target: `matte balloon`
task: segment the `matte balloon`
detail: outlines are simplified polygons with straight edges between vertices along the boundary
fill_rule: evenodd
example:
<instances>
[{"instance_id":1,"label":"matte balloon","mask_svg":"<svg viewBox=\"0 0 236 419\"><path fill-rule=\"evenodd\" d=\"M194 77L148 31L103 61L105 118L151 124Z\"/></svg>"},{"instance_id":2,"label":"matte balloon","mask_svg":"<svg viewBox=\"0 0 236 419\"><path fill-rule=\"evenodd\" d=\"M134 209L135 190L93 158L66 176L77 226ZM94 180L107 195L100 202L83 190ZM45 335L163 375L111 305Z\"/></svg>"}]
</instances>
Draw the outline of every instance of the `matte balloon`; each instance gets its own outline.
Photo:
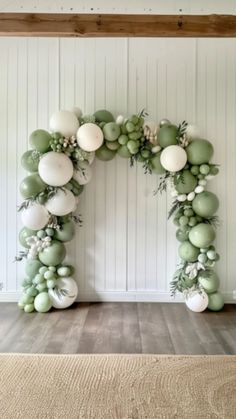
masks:
<instances>
[{"instance_id":1,"label":"matte balloon","mask_svg":"<svg viewBox=\"0 0 236 419\"><path fill-rule=\"evenodd\" d=\"M60 241L65 242L72 240L75 234L75 229L74 224L72 220L69 220L69 221L62 224L60 229L59 230L55 230L54 238Z\"/></svg>"},{"instance_id":2,"label":"matte balloon","mask_svg":"<svg viewBox=\"0 0 236 419\"><path fill-rule=\"evenodd\" d=\"M209 298L208 309L212 311L220 311L224 306L224 300L223 296L220 292L216 292L208 295Z\"/></svg>"},{"instance_id":3,"label":"matte balloon","mask_svg":"<svg viewBox=\"0 0 236 419\"><path fill-rule=\"evenodd\" d=\"M177 145L172 145L167 147L161 152L161 154L160 161L162 166L168 171L172 172L176 172L182 170L184 167L187 161L187 155L184 149L181 147Z\"/></svg>"},{"instance_id":4,"label":"matte balloon","mask_svg":"<svg viewBox=\"0 0 236 419\"><path fill-rule=\"evenodd\" d=\"M74 209L76 205L76 202L75 197L72 192L66 189L64 190L58 189L54 196L48 200L45 204L45 206L50 213L57 216L63 216L73 212Z\"/></svg>"},{"instance_id":5,"label":"matte balloon","mask_svg":"<svg viewBox=\"0 0 236 419\"><path fill-rule=\"evenodd\" d=\"M176 232L176 237L178 241L183 242L188 240L188 237L189 231L187 230L178 229Z\"/></svg>"},{"instance_id":6,"label":"matte balloon","mask_svg":"<svg viewBox=\"0 0 236 419\"><path fill-rule=\"evenodd\" d=\"M187 262L193 262L197 261L199 253L199 249L193 245L187 240L187 241L182 242L182 243L179 247L179 254L180 258Z\"/></svg>"},{"instance_id":7,"label":"matte balloon","mask_svg":"<svg viewBox=\"0 0 236 419\"><path fill-rule=\"evenodd\" d=\"M35 260L27 259L25 265L25 271L27 276L31 279L32 279L37 275L39 270L43 265L38 259L33 259Z\"/></svg>"},{"instance_id":8,"label":"matte balloon","mask_svg":"<svg viewBox=\"0 0 236 419\"><path fill-rule=\"evenodd\" d=\"M189 233L189 239L191 243L195 246L199 248L205 248L207 247L214 241L215 237L215 231L211 225L206 223L199 223L199 224L192 228Z\"/></svg>"},{"instance_id":9,"label":"matte balloon","mask_svg":"<svg viewBox=\"0 0 236 419\"><path fill-rule=\"evenodd\" d=\"M24 169L28 171L29 172L36 172L38 171L38 167L40 155L36 150L28 150L22 155L21 159L21 163Z\"/></svg>"},{"instance_id":10,"label":"matte balloon","mask_svg":"<svg viewBox=\"0 0 236 419\"><path fill-rule=\"evenodd\" d=\"M78 119L74 113L66 110L56 111L51 117L50 120L50 129L54 132L58 132L64 136L65 137L70 137L76 134L77 131L79 127L79 123Z\"/></svg>"},{"instance_id":11,"label":"matte balloon","mask_svg":"<svg viewBox=\"0 0 236 419\"><path fill-rule=\"evenodd\" d=\"M176 178L175 179L175 187L177 191L181 194L187 194L193 191L197 185L197 178L188 170L183 170L180 175Z\"/></svg>"},{"instance_id":12,"label":"matte balloon","mask_svg":"<svg viewBox=\"0 0 236 419\"><path fill-rule=\"evenodd\" d=\"M201 273L198 277L198 281L200 285L204 288L205 292L206 292L209 294L216 292L219 287L219 283L220 283L218 276L214 271L208 271Z\"/></svg>"},{"instance_id":13,"label":"matte balloon","mask_svg":"<svg viewBox=\"0 0 236 419\"><path fill-rule=\"evenodd\" d=\"M33 197L44 191L47 185L44 183L40 176L36 173L28 176L23 179L20 185L20 192L22 196L26 199Z\"/></svg>"},{"instance_id":14,"label":"matte balloon","mask_svg":"<svg viewBox=\"0 0 236 419\"><path fill-rule=\"evenodd\" d=\"M41 129L40 129L33 131L31 135L30 136L29 141L32 147L41 153L44 153L50 149L50 142L52 139L51 135L46 131Z\"/></svg>"},{"instance_id":15,"label":"matte balloon","mask_svg":"<svg viewBox=\"0 0 236 419\"><path fill-rule=\"evenodd\" d=\"M68 307L72 305L76 299L78 294L78 287L76 283L73 278L69 277L62 277L57 280L56 285L56 289L51 289L48 291L52 304L53 307L59 309L63 309ZM62 293L59 291L63 290L64 292Z\"/></svg>"},{"instance_id":16,"label":"matte balloon","mask_svg":"<svg viewBox=\"0 0 236 419\"><path fill-rule=\"evenodd\" d=\"M114 151L108 148L107 147L104 143L96 152L96 156L99 160L106 161L112 160L115 156L116 155L116 151Z\"/></svg>"},{"instance_id":17,"label":"matte balloon","mask_svg":"<svg viewBox=\"0 0 236 419\"><path fill-rule=\"evenodd\" d=\"M35 310L38 312L43 313L47 312L51 309L52 305L51 299L49 297L48 292L41 292L35 297L34 304Z\"/></svg>"},{"instance_id":18,"label":"matte balloon","mask_svg":"<svg viewBox=\"0 0 236 419\"><path fill-rule=\"evenodd\" d=\"M168 147L168 146L177 144L177 140L178 130L177 126L169 124L165 124L161 126L161 127L158 134L158 142L162 148Z\"/></svg>"},{"instance_id":19,"label":"matte balloon","mask_svg":"<svg viewBox=\"0 0 236 419\"><path fill-rule=\"evenodd\" d=\"M208 191L205 191L198 194L197 195L194 199L192 203L193 210L194 210L196 214L202 217L206 218L211 217L215 214L218 209L219 205L219 201L217 196L213 193Z\"/></svg>"},{"instance_id":20,"label":"matte balloon","mask_svg":"<svg viewBox=\"0 0 236 419\"><path fill-rule=\"evenodd\" d=\"M19 233L19 240L22 246L26 248L30 248L30 244L29 246L26 241L27 238L32 236L36 234L34 230L29 229L26 227L25 227L21 229Z\"/></svg>"},{"instance_id":21,"label":"matte balloon","mask_svg":"<svg viewBox=\"0 0 236 419\"><path fill-rule=\"evenodd\" d=\"M108 122L110 123L106 123L103 128L103 132L105 139L112 142L117 140L121 133L120 126L114 122Z\"/></svg>"},{"instance_id":22,"label":"matte balloon","mask_svg":"<svg viewBox=\"0 0 236 419\"><path fill-rule=\"evenodd\" d=\"M131 154L126 145L122 145L117 151L117 154L121 157L126 158L130 158L132 154Z\"/></svg>"},{"instance_id":23,"label":"matte balloon","mask_svg":"<svg viewBox=\"0 0 236 419\"><path fill-rule=\"evenodd\" d=\"M24 226L32 230L39 230L44 228L47 224L49 220L49 214L45 207L37 203L34 203L26 209L22 209L22 221Z\"/></svg>"},{"instance_id":24,"label":"matte balloon","mask_svg":"<svg viewBox=\"0 0 236 419\"><path fill-rule=\"evenodd\" d=\"M43 156L40 160L38 169L40 177L42 178L44 182L51 186L62 186L69 182L72 177L73 173L73 165L71 161L68 156L63 153L59 153L52 151Z\"/></svg>"},{"instance_id":25,"label":"matte balloon","mask_svg":"<svg viewBox=\"0 0 236 419\"><path fill-rule=\"evenodd\" d=\"M207 308L208 304L208 296L203 290L201 293L197 292L192 293L191 295L186 298L185 302L187 306L191 311L196 312L202 312Z\"/></svg>"},{"instance_id":26,"label":"matte balloon","mask_svg":"<svg viewBox=\"0 0 236 419\"><path fill-rule=\"evenodd\" d=\"M212 157L213 155L213 148L212 144L208 141L204 139L195 139L191 141L191 142L186 148L187 155L188 159L188 163L189 162L194 165L200 165L204 163L208 163Z\"/></svg>"},{"instance_id":27,"label":"matte balloon","mask_svg":"<svg viewBox=\"0 0 236 419\"><path fill-rule=\"evenodd\" d=\"M90 182L90 181L92 177L92 170L88 163L84 162L79 162L79 165L77 165L77 169L75 171L74 169L73 177L80 185L84 185Z\"/></svg>"},{"instance_id":28,"label":"matte balloon","mask_svg":"<svg viewBox=\"0 0 236 419\"><path fill-rule=\"evenodd\" d=\"M94 115L97 122L106 122L104 123L114 122L114 116L109 111L105 110L99 110L95 112Z\"/></svg>"},{"instance_id":29,"label":"matte balloon","mask_svg":"<svg viewBox=\"0 0 236 419\"><path fill-rule=\"evenodd\" d=\"M45 248L40 252L39 253L39 259L44 265L49 266L56 266L60 264L64 259L66 254L66 250L64 245L61 241L53 240L50 246Z\"/></svg>"},{"instance_id":30,"label":"matte balloon","mask_svg":"<svg viewBox=\"0 0 236 419\"><path fill-rule=\"evenodd\" d=\"M164 118L159 122L159 126L162 127L165 125L171 125L171 123L168 119Z\"/></svg>"},{"instance_id":31,"label":"matte balloon","mask_svg":"<svg viewBox=\"0 0 236 419\"><path fill-rule=\"evenodd\" d=\"M161 154L160 152L156 154L155 155L152 159L151 157L151 169L153 173L157 174L161 174L165 173L165 169L164 168L161 164L160 160L161 156Z\"/></svg>"},{"instance_id":32,"label":"matte balloon","mask_svg":"<svg viewBox=\"0 0 236 419\"><path fill-rule=\"evenodd\" d=\"M100 127L99 128L96 124L90 123L85 123L78 129L77 134L77 141L79 146L84 150L89 152L96 151L102 145L104 138L103 133Z\"/></svg>"}]
</instances>

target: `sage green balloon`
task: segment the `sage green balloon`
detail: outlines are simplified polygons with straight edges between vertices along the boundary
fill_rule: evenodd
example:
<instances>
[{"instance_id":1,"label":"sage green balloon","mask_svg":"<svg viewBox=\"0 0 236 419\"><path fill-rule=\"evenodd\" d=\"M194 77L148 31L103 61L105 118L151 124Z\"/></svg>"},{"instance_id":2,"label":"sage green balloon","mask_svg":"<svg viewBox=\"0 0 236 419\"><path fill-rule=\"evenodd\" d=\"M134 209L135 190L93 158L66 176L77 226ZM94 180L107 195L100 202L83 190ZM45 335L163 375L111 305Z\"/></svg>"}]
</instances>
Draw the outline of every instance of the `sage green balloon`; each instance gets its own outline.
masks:
<instances>
[{"instance_id":1,"label":"sage green balloon","mask_svg":"<svg viewBox=\"0 0 236 419\"><path fill-rule=\"evenodd\" d=\"M209 298L208 309L212 311L221 311L224 306L224 300L223 295L219 292L214 292L216 293L209 294L208 297Z\"/></svg>"},{"instance_id":2,"label":"sage green balloon","mask_svg":"<svg viewBox=\"0 0 236 419\"><path fill-rule=\"evenodd\" d=\"M184 241L179 247L179 255L181 259L187 262L196 262L199 254L199 249L192 244L187 240L188 241Z\"/></svg>"},{"instance_id":3,"label":"sage green balloon","mask_svg":"<svg viewBox=\"0 0 236 419\"><path fill-rule=\"evenodd\" d=\"M115 151L108 149L106 145L104 144L97 150L96 151L96 156L99 160L106 161L112 160L115 156L116 155L116 151Z\"/></svg>"},{"instance_id":4,"label":"sage green balloon","mask_svg":"<svg viewBox=\"0 0 236 419\"><path fill-rule=\"evenodd\" d=\"M178 241L183 242L188 240L189 231L187 230L178 229L176 232L176 237Z\"/></svg>"},{"instance_id":5,"label":"sage green balloon","mask_svg":"<svg viewBox=\"0 0 236 419\"><path fill-rule=\"evenodd\" d=\"M95 112L94 115L97 122L104 122L106 123L110 122L114 122L114 116L109 111L105 110L99 110Z\"/></svg>"},{"instance_id":6,"label":"sage green balloon","mask_svg":"<svg viewBox=\"0 0 236 419\"><path fill-rule=\"evenodd\" d=\"M114 122L108 122L110 123L106 123L103 128L103 132L105 139L111 142L116 141L120 135L121 133L120 126Z\"/></svg>"},{"instance_id":7,"label":"sage green balloon","mask_svg":"<svg viewBox=\"0 0 236 419\"><path fill-rule=\"evenodd\" d=\"M207 140L203 139L193 139L187 147L186 146L187 158L188 162L192 164L193 165L200 165L204 163L208 163L212 157L214 152L212 144Z\"/></svg>"},{"instance_id":8,"label":"sage green balloon","mask_svg":"<svg viewBox=\"0 0 236 419\"><path fill-rule=\"evenodd\" d=\"M66 250L64 244L61 242L57 240L52 240L51 245L40 252L39 253L39 259L44 265L49 266L55 266L61 264L64 259L66 254Z\"/></svg>"},{"instance_id":9,"label":"sage green balloon","mask_svg":"<svg viewBox=\"0 0 236 419\"><path fill-rule=\"evenodd\" d=\"M207 247L214 241L215 237L215 231L211 225L209 224L203 223L199 223L199 224L190 229L189 235L189 239L191 243L195 246L199 248L205 248Z\"/></svg>"},{"instance_id":10,"label":"sage green balloon","mask_svg":"<svg viewBox=\"0 0 236 419\"><path fill-rule=\"evenodd\" d=\"M70 220L67 222L62 224L60 230L55 230L54 237L54 239L58 240L62 242L67 242L72 240L75 234L75 228L74 224L72 220Z\"/></svg>"},{"instance_id":11,"label":"sage green balloon","mask_svg":"<svg viewBox=\"0 0 236 419\"><path fill-rule=\"evenodd\" d=\"M24 306L24 310L26 313L30 313L34 311L35 307L34 309L34 305L32 302L31 304L27 304Z\"/></svg>"},{"instance_id":12,"label":"sage green balloon","mask_svg":"<svg viewBox=\"0 0 236 419\"><path fill-rule=\"evenodd\" d=\"M34 306L36 311L42 313L48 312L51 308L52 307L52 303L49 296L47 292L40 292L36 297L34 301Z\"/></svg>"},{"instance_id":13,"label":"sage green balloon","mask_svg":"<svg viewBox=\"0 0 236 419\"><path fill-rule=\"evenodd\" d=\"M156 154L155 155L151 160L152 172L156 174L164 174L166 172L162 165L161 164L160 160L161 152L160 152Z\"/></svg>"},{"instance_id":14,"label":"sage green balloon","mask_svg":"<svg viewBox=\"0 0 236 419\"><path fill-rule=\"evenodd\" d=\"M178 130L177 126L171 124L169 125L165 125L160 128L158 135L158 142L162 148L168 147L168 146L177 144L177 140Z\"/></svg>"},{"instance_id":15,"label":"sage green balloon","mask_svg":"<svg viewBox=\"0 0 236 419\"><path fill-rule=\"evenodd\" d=\"M109 150L116 151L120 146L119 142L117 140L115 141L106 141L106 146Z\"/></svg>"},{"instance_id":16,"label":"sage green balloon","mask_svg":"<svg viewBox=\"0 0 236 419\"><path fill-rule=\"evenodd\" d=\"M200 216L206 218L211 217L215 214L219 207L219 201L217 196L213 193L208 191L205 191L198 194L197 194L192 203L192 206L195 213Z\"/></svg>"},{"instance_id":17,"label":"sage green balloon","mask_svg":"<svg viewBox=\"0 0 236 419\"><path fill-rule=\"evenodd\" d=\"M210 294L216 292L219 287L219 283L220 283L218 276L214 271L208 271L201 273L198 277L198 281L200 284L208 294Z\"/></svg>"},{"instance_id":18,"label":"sage green balloon","mask_svg":"<svg viewBox=\"0 0 236 419\"><path fill-rule=\"evenodd\" d=\"M40 129L33 131L29 139L31 146L38 151L42 153L43 153L47 152L50 148L50 142L52 139L51 135L46 131L41 129Z\"/></svg>"},{"instance_id":19,"label":"sage green balloon","mask_svg":"<svg viewBox=\"0 0 236 419\"><path fill-rule=\"evenodd\" d=\"M30 244L29 246L26 242L27 237L35 236L35 231L32 230L27 228L28 227L24 227L20 230L19 235L19 240L22 246L26 248L30 248Z\"/></svg>"},{"instance_id":20,"label":"sage green balloon","mask_svg":"<svg viewBox=\"0 0 236 419\"><path fill-rule=\"evenodd\" d=\"M40 176L36 173L30 175L23 179L23 180L20 185L20 192L22 196L26 199L35 196L41 192L43 192L47 186L43 181Z\"/></svg>"},{"instance_id":21,"label":"sage green balloon","mask_svg":"<svg viewBox=\"0 0 236 419\"><path fill-rule=\"evenodd\" d=\"M28 150L22 155L21 160L21 164L25 170L26 170L29 172L36 172L38 171L38 167L40 155L34 150Z\"/></svg>"},{"instance_id":22,"label":"sage green balloon","mask_svg":"<svg viewBox=\"0 0 236 419\"><path fill-rule=\"evenodd\" d=\"M31 279L33 279L35 277L39 270L43 265L38 259L28 259L26 262L25 267L25 271L27 276Z\"/></svg>"},{"instance_id":23,"label":"sage green balloon","mask_svg":"<svg viewBox=\"0 0 236 419\"><path fill-rule=\"evenodd\" d=\"M130 158L132 154L129 151L126 145L121 146L117 151L117 154L121 157L126 158Z\"/></svg>"},{"instance_id":24,"label":"sage green balloon","mask_svg":"<svg viewBox=\"0 0 236 419\"><path fill-rule=\"evenodd\" d=\"M184 170L181 172L181 176L176 177L175 180L175 187L177 191L181 194L187 194L193 191L197 185L198 181L196 177L188 170Z\"/></svg>"}]
</instances>

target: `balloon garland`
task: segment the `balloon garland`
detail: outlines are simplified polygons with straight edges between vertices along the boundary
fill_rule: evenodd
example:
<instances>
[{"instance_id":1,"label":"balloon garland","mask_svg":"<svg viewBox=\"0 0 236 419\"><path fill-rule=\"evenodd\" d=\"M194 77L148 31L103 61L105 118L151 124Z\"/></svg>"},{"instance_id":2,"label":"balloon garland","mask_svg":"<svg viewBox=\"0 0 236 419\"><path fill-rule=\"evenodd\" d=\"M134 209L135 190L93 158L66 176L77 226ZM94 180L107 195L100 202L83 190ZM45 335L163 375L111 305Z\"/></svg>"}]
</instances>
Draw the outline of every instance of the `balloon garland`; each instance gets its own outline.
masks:
<instances>
[{"instance_id":1,"label":"balloon garland","mask_svg":"<svg viewBox=\"0 0 236 419\"><path fill-rule=\"evenodd\" d=\"M156 193L170 189L174 201L168 215L174 217L174 222L177 226L176 237L180 244L179 249L180 263L171 283L171 290L173 297L177 291L184 294L186 304L191 311L200 312L208 308L216 311L222 309L224 303L222 295L218 290L219 279L213 268L219 257L213 245L218 218L215 214L219 205L217 196L206 189L207 182L219 172L217 165L210 163L213 153L213 146L209 141L199 138L196 128L184 122L177 126L165 118L158 124L144 119L147 115L144 111L127 119L120 115L116 119L108 110L100 110L91 115L83 115L78 107L71 111L59 111L54 113L50 120L50 133L44 130L38 129L31 134L29 139L32 149L25 152L21 159L22 165L29 175L21 181L20 190L24 200L19 209L22 214L23 227L19 234L20 243L25 248L15 260L26 258L25 272L26 276L22 284L23 293L18 304L25 312L47 312L53 307L59 309L67 308L76 300L78 292L77 284L73 278L74 268L63 263L66 255L65 243L71 240L75 233L75 222L81 222L80 218L74 215L78 202L78 198L87 183L91 180L94 157L104 161L112 160L117 154L121 157L130 159L131 167L136 162L140 162L143 166L145 173L153 173L161 176Z\"/></svg>"}]
</instances>

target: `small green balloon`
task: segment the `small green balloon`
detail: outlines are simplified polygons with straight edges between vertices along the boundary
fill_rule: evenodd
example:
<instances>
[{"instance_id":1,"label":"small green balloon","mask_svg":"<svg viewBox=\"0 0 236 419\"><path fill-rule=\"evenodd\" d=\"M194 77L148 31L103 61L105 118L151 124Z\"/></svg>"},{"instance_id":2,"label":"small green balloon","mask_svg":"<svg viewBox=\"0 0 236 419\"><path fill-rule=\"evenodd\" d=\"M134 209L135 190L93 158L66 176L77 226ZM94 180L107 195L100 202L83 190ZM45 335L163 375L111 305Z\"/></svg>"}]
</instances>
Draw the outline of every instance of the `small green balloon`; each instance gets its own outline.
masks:
<instances>
[{"instance_id":1,"label":"small green balloon","mask_svg":"<svg viewBox=\"0 0 236 419\"><path fill-rule=\"evenodd\" d=\"M47 185L46 185L37 173L30 175L23 179L23 180L20 185L20 191L22 196L26 199L33 197L40 193L44 191Z\"/></svg>"},{"instance_id":2,"label":"small green balloon","mask_svg":"<svg viewBox=\"0 0 236 419\"><path fill-rule=\"evenodd\" d=\"M116 151L120 146L119 142L117 141L112 141L114 142L108 141L107 140L105 144L106 146L109 150Z\"/></svg>"},{"instance_id":3,"label":"small green balloon","mask_svg":"<svg viewBox=\"0 0 236 419\"><path fill-rule=\"evenodd\" d=\"M58 267L57 274L62 277L67 277L71 275L72 273L70 267L66 266L61 266L59 269Z\"/></svg>"},{"instance_id":4,"label":"small green balloon","mask_svg":"<svg viewBox=\"0 0 236 419\"><path fill-rule=\"evenodd\" d=\"M42 263L47 266L55 266L61 264L64 259L66 254L66 250L64 244L61 242L57 240L52 240L52 241L50 246L45 248L43 251L39 252L39 258Z\"/></svg>"},{"instance_id":5,"label":"small green balloon","mask_svg":"<svg viewBox=\"0 0 236 419\"><path fill-rule=\"evenodd\" d=\"M173 125L169 124L171 125L163 125L160 129L158 135L158 142L162 148L168 147L168 146L177 144L177 140L178 130L177 126Z\"/></svg>"},{"instance_id":6,"label":"small green balloon","mask_svg":"<svg viewBox=\"0 0 236 419\"><path fill-rule=\"evenodd\" d=\"M179 254L180 258L187 262L193 262L197 261L199 253L199 249L192 244L188 241L184 241L179 247Z\"/></svg>"},{"instance_id":7,"label":"small green balloon","mask_svg":"<svg viewBox=\"0 0 236 419\"><path fill-rule=\"evenodd\" d=\"M178 241L183 242L188 240L188 234L189 234L188 230L186 231L181 230L183 229L178 229L176 232L176 237Z\"/></svg>"},{"instance_id":8,"label":"small green balloon","mask_svg":"<svg viewBox=\"0 0 236 419\"><path fill-rule=\"evenodd\" d=\"M24 310L26 313L30 313L34 311L34 305L32 302L31 304L27 304L24 306Z\"/></svg>"},{"instance_id":9,"label":"small green balloon","mask_svg":"<svg viewBox=\"0 0 236 419\"><path fill-rule=\"evenodd\" d=\"M189 239L191 243L195 246L199 248L203 248L207 247L214 241L215 237L215 232L213 228L210 224L202 223L200 223L192 228L189 233Z\"/></svg>"},{"instance_id":10,"label":"small green balloon","mask_svg":"<svg viewBox=\"0 0 236 419\"><path fill-rule=\"evenodd\" d=\"M117 140L121 133L120 126L114 122L108 122L110 123L106 123L103 128L103 132L105 139L112 142Z\"/></svg>"},{"instance_id":11,"label":"small green balloon","mask_svg":"<svg viewBox=\"0 0 236 419\"><path fill-rule=\"evenodd\" d=\"M188 170L183 170L181 173L181 175L175 176L175 182L174 180L176 190L181 194L187 194L193 191L197 185L197 178Z\"/></svg>"},{"instance_id":12,"label":"small green balloon","mask_svg":"<svg viewBox=\"0 0 236 419\"><path fill-rule=\"evenodd\" d=\"M219 286L219 279L217 275L214 271L210 270L207 271L202 273L198 276L198 281L200 284L208 294L215 293L217 290Z\"/></svg>"},{"instance_id":13,"label":"small green balloon","mask_svg":"<svg viewBox=\"0 0 236 419\"><path fill-rule=\"evenodd\" d=\"M208 297L209 298L208 309L212 311L221 311L224 306L224 300L223 295L219 292L214 292L216 293L209 294Z\"/></svg>"},{"instance_id":14,"label":"small green balloon","mask_svg":"<svg viewBox=\"0 0 236 419\"><path fill-rule=\"evenodd\" d=\"M96 151L96 156L99 160L106 161L112 160L115 156L117 151L111 150L104 144L97 150Z\"/></svg>"},{"instance_id":15,"label":"small green balloon","mask_svg":"<svg viewBox=\"0 0 236 419\"><path fill-rule=\"evenodd\" d=\"M41 129L40 129L33 131L29 139L31 146L38 151L42 153L43 153L47 152L50 148L50 142L52 139L51 135L46 131Z\"/></svg>"},{"instance_id":16,"label":"small green balloon","mask_svg":"<svg viewBox=\"0 0 236 419\"><path fill-rule=\"evenodd\" d=\"M126 145L121 146L117 151L117 154L121 157L126 158L130 158L132 154L129 151Z\"/></svg>"},{"instance_id":17,"label":"small green balloon","mask_svg":"<svg viewBox=\"0 0 236 419\"><path fill-rule=\"evenodd\" d=\"M155 154L153 158L151 158L151 160L152 172L156 174L164 174L166 172L162 165L161 164L160 160L161 152L157 152L159 153Z\"/></svg>"},{"instance_id":18,"label":"small green balloon","mask_svg":"<svg viewBox=\"0 0 236 419\"><path fill-rule=\"evenodd\" d=\"M40 156L41 155L34 150L28 150L22 155L21 159L21 163L24 169L28 171L29 172L36 172L38 171L38 167Z\"/></svg>"},{"instance_id":19,"label":"small green balloon","mask_svg":"<svg viewBox=\"0 0 236 419\"><path fill-rule=\"evenodd\" d=\"M26 242L26 239L30 237L35 235L35 231L32 230L27 228L28 227L24 227L20 230L19 235L19 240L22 246L26 248L30 248L30 244L29 246Z\"/></svg>"},{"instance_id":20,"label":"small green balloon","mask_svg":"<svg viewBox=\"0 0 236 419\"><path fill-rule=\"evenodd\" d=\"M36 311L42 313L48 312L51 309L52 305L51 301L47 292L43 292L39 294L38 294L35 299L34 302L34 306Z\"/></svg>"},{"instance_id":21,"label":"small green balloon","mask_svg":"<svg viewBox=\"0 0 236 419\"><path fill-rule=\"evenodd\" d=\"M207 140L203 139L193 139L190 143L186 148L187 158L188 162L192 164L193 165L201 165L209 162L213 155L213 147L211 143Z\"/></svg>"},{"instance_id":22,"label":"small green balloon","mask_svg":"<svg viewBox=\"0 0 236 419\"><path fill-rule=\"evenodd\" d=\"M218 209L219 205L219 201L217 196L213 193L208 191L205 191L198 194L197 194L192 203L192 206L195 213L200 216L206 218L212 217L216 212Z\"/></svg>"},{"instance_id":23,"label":"small green balloon","mask_svg":"<svg viewBox=\"0 0 236 419\"><path fill-rule=\"evenodd\" d=\"M126 145L129 139L127 135L123 134L121 135L120 135L118 139L118 143L121 145Z\"/></svg>"},{"instance_id":24,"label":"small green balloon","mask_svg":"<svg viewBox=\"0 0 236 419\"><path fill-rule=\"evenodd\" d=\"M54 239L58 240L62 242L67 242L72 240L75 234L75 228L74 224L72 220L70 220L67 222L62 224L60 230L55 230L54 237Z\"/></svg>"},{"instance_id":25,"label":"small green balloon","mask_svg":"<svg viewBox=\"0 0 236 419\"><path fill-rule=\"evenodd\" d=\"M107 123L110 122L114 122L114 116L109 111L105 110L99 110L94 113L94 116L97 122L103 122Z\"/></svg>"},{"instance_id":26,"label":"small green balloon","mask_svg":"<svg viewBox=\"0 0 236 419\"><path fill-rule=\"evenodd\" d=\"M28 259L26 262L25 267L25 271L27 275L30 279L33 279L35 277L39 270L43 265L39 260L35 259Z\"/></svg>"}]
</instances>

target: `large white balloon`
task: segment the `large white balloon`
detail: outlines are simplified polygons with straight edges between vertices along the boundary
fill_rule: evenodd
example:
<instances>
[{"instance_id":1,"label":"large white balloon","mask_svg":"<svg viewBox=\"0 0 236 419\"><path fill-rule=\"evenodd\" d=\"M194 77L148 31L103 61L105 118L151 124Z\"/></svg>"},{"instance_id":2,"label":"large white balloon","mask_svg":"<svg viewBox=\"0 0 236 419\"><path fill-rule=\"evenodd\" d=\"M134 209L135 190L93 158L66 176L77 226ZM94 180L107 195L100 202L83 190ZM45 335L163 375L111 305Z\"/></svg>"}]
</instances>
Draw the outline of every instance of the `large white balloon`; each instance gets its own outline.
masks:
<instances>
[{"instance_id":1,"label":"large white balloon","mask_svg":"<svg viewBox=\"0 0 236 419\"><path fill-rule=\"evenodd\" d=\"M167 147L161 152L160 160L161 164L166 170L171 172L175 172L179 171L183 169L187 161L187 155L184 149L181 147L177 145L171 145Z\"/></svg>"},{"instance_id":2,"label":"large white balloon","mask_svg":"<svg viewBox=\"0 0 236 419\"><path fill-rule=\"evenodd\" d=\"M73 304L73 303L76 299L78 294L78 287L76 283L73 278L69 277L64 277L57 280L55 289L49 289L48 291L49 297L52 303L52 306L57 309L63 309L68 307Z\"/></svg>"},{"instance_id":3,"label":"large white balloon","mask_svg":"<svg viewBox=\"0 0 236 419\"><path fill-rule=\"evenodd\" d=\"M77 134L77 140L78 144L83 150L88 151L88 152L97 150L102 144L104 138L103 133L100 127L93 123L85 123L78 129Z\"/></svg>"},{"instance_id":4,"label":"large white balloon","mask_svg":"<svg viewBox=\"0 0 236 419\"><path fill-rule=\"evenodd\" d=\"M209 301L208 296L205 291L201 291L201 293L197 292L193 292L190 296L187 297L185 302L187 306L191 311L196 312L202 312L207 308L208 304Z\"/></svg>"},{"instance_id":5,"label":"large white balloon","mask_svg":"<svg viewBox=\"0 0 236 419\"><path fill-rule=\"evenodd\" d=\"M68 183L71 178L72 178L73 174L73 165L71 161L68 156L63 153L59 153L52 151L43 155L39 162L38 169L39 174L43 181L47 184L51 186L62 186Z\"/></svg>"},{"instance_id":6,"label":"large white balloon","mask_svg":"<svg viewBox=\"0 0 236 419\"><path fill-rule=\"evenodd\" d=\"M79 127L79 122L74 112L67 111L65 110L55 112L51 117L50 120L50 128L53 132L57 132L61 133L64 137L70 137L73 135L75 135Z\"/></svg>"},{"instance_id":7,"label":"large white balloon","mask_svg":"<svg viewBox=\"0 0 236 419\"><path fill-rule=\"evenodd\" d=\"M45 204L46 207L49 212L54 215L59 216L63 216L73 212L76 205L76 202L75 197L72 192L66 189L65 190L61 190L59 189L53 197L48 200Z\"/></svg>"},{"instance_id":8,"label":"large white balloon","mask_svg":"<svg viewBox=\"0 0 236 419\"><path fill-rule=\"evenodd\" d=\"M85 185L85 184L89 183L92 177L92 170L90 166L87 162L80 162L77 170L74 170L73 178L81 185Z\"/></svg>"},{"instance_id":9,"label":"large white balloon","mask_svg":"<svg viewBox=\"0 0 236 419\"><path fill-rule=\"evenodd\" d=\"M47 225L48 222L50 217L46 208L38 203L35 203L22 211L22 221L24 226L32 230L39 230L43 228Z\"/></svg>"}]
</instances>

